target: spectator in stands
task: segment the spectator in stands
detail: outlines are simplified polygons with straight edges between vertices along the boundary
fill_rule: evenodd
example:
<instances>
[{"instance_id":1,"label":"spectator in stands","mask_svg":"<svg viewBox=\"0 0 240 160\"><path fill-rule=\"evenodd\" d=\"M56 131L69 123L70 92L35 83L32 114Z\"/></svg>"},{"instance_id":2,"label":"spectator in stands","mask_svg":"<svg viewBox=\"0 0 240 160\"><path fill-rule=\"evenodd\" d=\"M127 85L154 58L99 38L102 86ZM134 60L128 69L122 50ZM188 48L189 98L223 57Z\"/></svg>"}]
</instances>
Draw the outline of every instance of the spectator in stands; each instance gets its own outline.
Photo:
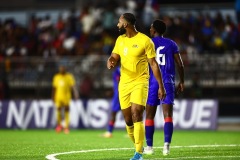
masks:
<instances>
[{"instance_id":1,"label":"spectator in stands","mask_svg":"<svg viewBox=\"0 0 240 160\"><path fill-rule=\"evenodd\" d=\"M5 68L4 63L0 63L0 100L8 99L10 98L9 87L7 76L8 76L6 71Z\"/></svg>"},{"instance_id":2,"label":"spectator in stands","mask_svg":"<svg viewBox=\"0 0 240 160\"><path fill-rule=\"evenodd\" d=\"M108 31L110 30L104 30L102 33L102 39L103 47L103 51L106 55L110 55L112 51L114 44L115 41L114 40L113 35L112 37L110 33L112 33Z\"/></svg>"},{"instance_id":3,"label":"spectator in stands","mask_svg":"<svg viewBox=\"0 0 240 160\"><path fill-rule=\"evenodd\" d=\"M212 21L210 15L208 15L204 18L201 28L201 32L203 36L202 43L203 41L203 47L207 49L207 50L211 50L211 43L212 37L214 34L214 30Z\"/></svg>"},{"instance_id":4,"label":"spectator in stands","mask_svg":"<svg viewBox=\"0 0 240 160\"><path fill-rule=\"evenodd\" d=\"M82 29L83 33L87 35L90 34L90 30L91 32L93 25L94 27L95 19L92 14L90 8L90 6L87 6L83 8L83 11L80 16L80 20L82 27Z\"/></svg>"},{"instance_id":5,"label":"spectator in stands","mask_svg":"<svg viewBox=\"0 0 240 160\"><path fill-rule=\"evenodd\" d=\"M60 14L57 21L55 25L55 27L59 33L60 32L63 31L65 29L65 25L66 25L64 20L63 19L62 15Z\"/></svg>"},{"instance_id":6,"label":"spectator in stands","mask_svg":"<svg viewBox=\"0 0 240 160\"><path fill-rule=\"evenodd\" d=\"M240 0L235 0L235 7L237 19L239 31L240 29Z\"/></svg>"},{"instance_id":7,"label":"spectator in stands","mask_svg":"<svg viewBox=\"0 0 240 160\"><path fill-rule=\"evenodd\" d=\"M106 28L111 31L113 38L118 36L113 32L115 27L111 21L116 14L119 15L125 11L133 13L136 11L137 15L142 15L142 11L158 11L159 6L157 0L129 0L125 2L121 2L119 6L115 5L115 1L108 2L110 1L103 1L93 2L98 4L96 5L88 5L80 10L80 16L77 17L75 9L70 10L69 16L64 20L60 14L55 25L49 13L45 17L38 16L37 18L36 14L31 15L29 21L26 26L22 26L15 21L14 17L3 20L0 26L0 34L1 50L3 50L5 55L16 56L45 56L45 57L57 55L85 55L89 54L90 43L101 42L105 35L101 35L104 28ZM221 39L225 47L220 49L222 53L224 53L230 50L240 50L240 41L239 4L239 0L236 0L236 14L238 22L238 27L234 20L236 17L228 16L223 18L223 12L217 11L215 16L211 16L210 12L195 14L188 13L187 16L179 14L177 15L164 15L163 20L167 23L168 29L166 36L174 40L178 39L183 46L191 45L192 47L197 49L199 53L209 52L210 53L218 51L213 44L213 43L217 33L217 43L219 43ZM150 20L146 17L148 13L143 16L138 16L140 21L135 26L146 33L148 31L144 29ZM76 42L73 51L66 50L63 43L68 36L72 38L66 42ZM150 12L150 17L154 17L152 12Z\"/></svg>"},{"instance_id":8,"label":"spectator in stands","mask_svg":"<svg viewBox=\"0 0 240 160\"><path fill-rule=\"evenodd\" d=\"M214 53L223 53L224 49L225 49L225 45L223 40L221 36L220 37L220 33L216 32L216 34L215 32L212 38L212 46L211 46L213 50Z\"/></svg>"},{"instance_id":9,"label":"spectator in stands","mask_svg":"<svg viewBox=\"0 0 240 160\"><path fill-rule=\"evenodd\" d=\"M105 8L105 9L102 16L103 16L102 18L102 22L103 28L109 30L114 28L115 26L115 20L116 14L115 16L114 7L116 6L110 5L106 6L108 8Z\"/></svg>"}]
</instances>

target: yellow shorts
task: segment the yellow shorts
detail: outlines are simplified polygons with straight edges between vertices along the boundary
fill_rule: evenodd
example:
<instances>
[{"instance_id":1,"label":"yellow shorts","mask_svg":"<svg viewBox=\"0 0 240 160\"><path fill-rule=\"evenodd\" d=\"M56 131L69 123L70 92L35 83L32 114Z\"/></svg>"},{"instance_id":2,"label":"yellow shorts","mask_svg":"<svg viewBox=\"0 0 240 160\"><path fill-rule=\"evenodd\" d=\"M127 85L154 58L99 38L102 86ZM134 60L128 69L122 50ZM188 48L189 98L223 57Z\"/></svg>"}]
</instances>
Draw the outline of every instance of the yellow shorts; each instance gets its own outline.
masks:
<instances>
[{"instance_id":1,"label":"yellow shorts","mask_svg":"<svg viewBox=\"0 0 240 160\"><path fill-rule=\"evenodd\" d=\"M69 108L70 103L70 99L68 98L56 98L54 104L55 102L55 106L58 108L60 107L64 107L68 106Z\"/></svg>"},{"instance_id":2,"label":"yellow shorts","mask_svg":"<svg viewBox=\"0 0 240 160\"><path fill-rule=\"evenodd\" d=\"M146 106L147 99L148 95L148 82L143 83L142 81L141 83L137 83L119 84L119 99L121 107L121 109L125 109L131 106L131 103L140 104L138 105Z\"/></svg>"}]
</instances>

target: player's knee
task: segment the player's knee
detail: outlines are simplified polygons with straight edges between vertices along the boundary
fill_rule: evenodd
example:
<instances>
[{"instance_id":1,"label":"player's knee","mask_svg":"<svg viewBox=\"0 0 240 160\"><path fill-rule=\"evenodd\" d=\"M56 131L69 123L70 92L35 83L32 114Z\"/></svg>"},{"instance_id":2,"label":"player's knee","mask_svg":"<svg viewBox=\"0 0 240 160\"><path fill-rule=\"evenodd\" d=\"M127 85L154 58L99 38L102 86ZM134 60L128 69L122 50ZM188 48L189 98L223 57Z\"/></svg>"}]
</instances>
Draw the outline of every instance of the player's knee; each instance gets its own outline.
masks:
<instances>
[{"instance_id":1,"label":"player's knee","mask_svg":"<svg viewBox=\"0 0 240 160\"><path fill-rule=\"evenodd\" d=\"M170 113L166 112L165 114L164 112L164 118L170 118L168 117L172 118L172 113Z\"/></svg>"},{"instance_id":2,"label":"player's knee","mask_svg":"<svg viewBox=\"0 0 240 160\"><path fill-rule=\"evenodd\" d=\"M146 115L146 119L150 119L153 120L155 116L155 114L147 113Z\"/></svg>"},{"instance_id":3,"label":"player's knee","mask_svg":"<svg viewBox=\"0 0 240 160\"><path fill-rule=\"evenodd\" d=\"M133 122L139 122L143 120L143 115L141 114L133 113L132 116Z\"/></svg>"},{"instance_id":4,"label":"player's knee","mask_svg":"<svg viewBox=\"0 0 240 160\"><path fill-rule=\"evenodd\" d=\"M133 125L133 122L131 117L127 117L127 119L125 116L125 121L126 125L131 126Z\"/></svg>"},{"instance_id":5,"label":"player's knee","mask_svg":"<svg viewBox=\"0 0 240 160\"><path fill-rule=\"evenodd\" d=\"M126 125L129 126L133 126L133 122L126 122Z\"/></svg>"},{"instance_id":6,"label":"player's knee","mask_svg":"<svg viewBox=\"0 0 240 160\"><path fill-rule=\"evenodd\" d=\"M146 107L146 119L152 119L150 120L154 119L156 113L157 107L158 106L154 106L148 105Z\"/></svg>"},{"instance_id":7,"label":"player's knee","mask_svg":"<svg viewBox=\"0 0 240 160\"><path fill-rule=\"evenodd\" d=\"M115 117L111 117L111 121L115 122L116 120L116 118Z\"/></svg>"}]
</instances>

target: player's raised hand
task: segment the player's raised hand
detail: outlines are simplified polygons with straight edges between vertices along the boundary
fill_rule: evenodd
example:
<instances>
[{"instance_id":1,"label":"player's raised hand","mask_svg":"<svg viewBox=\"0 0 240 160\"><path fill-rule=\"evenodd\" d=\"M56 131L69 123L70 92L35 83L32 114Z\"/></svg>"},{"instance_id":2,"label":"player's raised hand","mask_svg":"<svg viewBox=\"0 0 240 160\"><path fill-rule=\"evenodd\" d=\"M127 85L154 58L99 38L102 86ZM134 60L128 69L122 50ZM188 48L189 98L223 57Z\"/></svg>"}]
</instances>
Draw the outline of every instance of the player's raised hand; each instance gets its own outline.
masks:
<instances>
[{"instance_id":1,"label":"player's raised hand","mask_svg":"<svg viewBox=\"0 0 240 160\"><path fill-rule=\"evenodd\" d=\"M108 59L107 64L107 68L109 69L114 68L117 62L115 59L115 57L114 59L111 55Z\"/></svg>"}]
</instances>

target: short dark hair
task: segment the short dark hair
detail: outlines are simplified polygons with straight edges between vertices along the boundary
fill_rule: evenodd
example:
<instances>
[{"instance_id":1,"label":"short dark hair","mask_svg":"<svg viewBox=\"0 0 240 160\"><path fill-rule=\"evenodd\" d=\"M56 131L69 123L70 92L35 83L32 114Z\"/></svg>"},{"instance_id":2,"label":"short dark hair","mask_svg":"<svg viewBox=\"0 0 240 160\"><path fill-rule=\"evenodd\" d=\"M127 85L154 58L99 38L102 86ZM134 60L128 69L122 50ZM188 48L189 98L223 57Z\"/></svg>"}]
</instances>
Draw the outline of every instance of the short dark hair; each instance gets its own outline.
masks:
<instances>
[{"instance_id":1,"label":"short dark hair","mask_svg":"<svg viewBox=\"0 0 240 160\"><path fill-rule=\"evenodd\" d=\"M158 33L161 35L165 33L166 29L166 25L165 22L159 19L155 20L153 22L153 27L156 31Z\"/></svg>"},{"instance_id":2,"label":"short dark hair","mask_svg":"<svg viewBox=\"0 0 240 160\"><path fill-rule=\"evenodd\" d=\"M135 25L136 21L136 20L135 16L131 13L125 13L124 12L123 17L129 24L134 25Z\"/></svg>"}]
</instances>

